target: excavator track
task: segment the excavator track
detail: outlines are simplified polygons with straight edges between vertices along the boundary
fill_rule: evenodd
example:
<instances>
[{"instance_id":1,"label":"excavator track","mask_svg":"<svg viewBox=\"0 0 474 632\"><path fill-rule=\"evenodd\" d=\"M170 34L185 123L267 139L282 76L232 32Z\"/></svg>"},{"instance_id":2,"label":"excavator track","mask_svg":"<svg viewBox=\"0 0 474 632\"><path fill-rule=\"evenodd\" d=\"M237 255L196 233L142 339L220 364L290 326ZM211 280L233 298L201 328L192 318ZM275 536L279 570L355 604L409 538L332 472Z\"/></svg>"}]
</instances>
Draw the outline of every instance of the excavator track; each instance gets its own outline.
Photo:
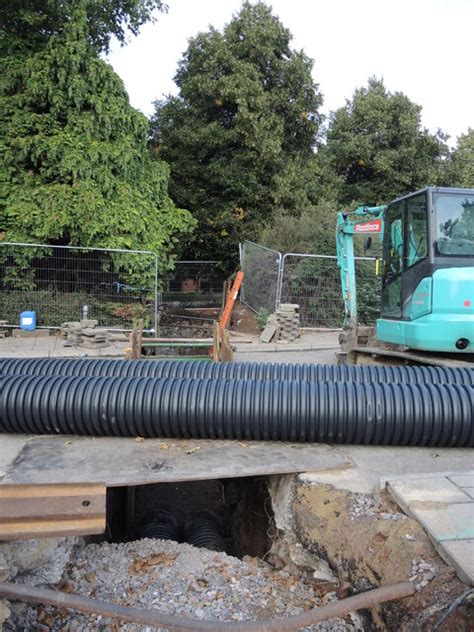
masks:
<instances>
[{"instance_id":1,"label":"excavator track","mask_svg":"<svg viewBox=\"0 0 474 632\"><path fill-rule=\"evenodd\" d=\"M395 365L399 364L439 366L444 367L474 367L474 354L442 354L409 349L402 347L379 342L375 334L375 328L358 326L355 330L350 329L341 333L339 339L341 350L338 355L338 364L376 364Z\"/></svg>"}]
</instances>

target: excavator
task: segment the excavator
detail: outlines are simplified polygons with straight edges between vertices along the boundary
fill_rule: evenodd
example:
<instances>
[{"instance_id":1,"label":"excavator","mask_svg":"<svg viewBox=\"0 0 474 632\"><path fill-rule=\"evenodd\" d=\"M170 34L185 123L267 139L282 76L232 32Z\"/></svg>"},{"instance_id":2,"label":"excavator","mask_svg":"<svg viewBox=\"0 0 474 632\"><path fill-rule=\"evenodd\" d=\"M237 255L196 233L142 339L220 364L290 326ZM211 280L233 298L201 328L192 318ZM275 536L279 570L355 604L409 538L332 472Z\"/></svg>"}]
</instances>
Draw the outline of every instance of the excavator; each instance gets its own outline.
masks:
<instances>
[{"instance_id":1,"label":"excavator","mask_svg":"<svg viewBox=\"0 0 474 632\"><path fill-rule=\"evenodd\" d=\"M445 366L470 365L474 360L474 189L427 187L394 200L387 205L363 207L338 213L336 234L337 258L341 279L345 320L345 326L340 338L341 348L338 362L347 364L386 363L426 364ZM354 240L356 235L365 235L364 252L371 246L372 234L381 237L381 258L376 258L376 274L381 277L380 315L374 328L361 326L358 322L357 293Z\"/></svg>"}]
</instances>

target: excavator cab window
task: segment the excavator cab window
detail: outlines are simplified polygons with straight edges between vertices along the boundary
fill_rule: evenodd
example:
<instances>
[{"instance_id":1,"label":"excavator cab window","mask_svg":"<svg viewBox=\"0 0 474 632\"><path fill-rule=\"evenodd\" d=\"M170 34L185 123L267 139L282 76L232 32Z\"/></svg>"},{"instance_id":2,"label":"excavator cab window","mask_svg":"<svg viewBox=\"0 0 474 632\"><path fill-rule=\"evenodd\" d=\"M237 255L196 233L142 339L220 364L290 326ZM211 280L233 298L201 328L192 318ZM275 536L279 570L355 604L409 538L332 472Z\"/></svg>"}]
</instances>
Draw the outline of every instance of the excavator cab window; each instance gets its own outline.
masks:
<instances>
[{"instance_id":1,"label":"excavator cab window","mask_svg":"<svg viewBox=\"0 0 474 632\"><path fill-rule=\"evenodd\" d=\"M382 285L381 317L396 319L402 318L404 300L412 292L413 275L405 275L409 270L428 257L429 253L429 240L427 194L424 192L393 203L388 206L385 219L385 227L383 241L383 251L384 265Z\"/></svg>"},{"instance_id":2,"label":"excavator cab window","mask_svg":"<svg viewBox=\"0 0 474 632\"><path fill-rule=\"evenodd\" d=\"M406 242L404 257L404 269L410 268L420 261L428 256L428 227L427 198L426 194L422 193L407 200L407 205Z\"/></svg>"},{"instance_id":3,"label":"excavator cab window","mask_svg":"<svg viewBox=\"0 0 474 632\"><path fill-rule=\"evenodd\" d=\"M445 257L474 257L474 196L462 194L445 194L441 193L434 196L435 223L435 255Z\"/></svg>"},{"instance_id":4,"label":"excavator cab window","mask_svg":"<svg viewBox=\"0 0 474 632\"><path fill-rule=\"evenodd\" d=\"M388 208L385 217L385 226L383 240L383 255L384 265L382 287L381 312L383 316L390 318L400 318L402 313L401 302L401 285L403 265L403 232L402 228L403 224L404 204L402 201L391 204Z\"/></svg>"}]
</instances>

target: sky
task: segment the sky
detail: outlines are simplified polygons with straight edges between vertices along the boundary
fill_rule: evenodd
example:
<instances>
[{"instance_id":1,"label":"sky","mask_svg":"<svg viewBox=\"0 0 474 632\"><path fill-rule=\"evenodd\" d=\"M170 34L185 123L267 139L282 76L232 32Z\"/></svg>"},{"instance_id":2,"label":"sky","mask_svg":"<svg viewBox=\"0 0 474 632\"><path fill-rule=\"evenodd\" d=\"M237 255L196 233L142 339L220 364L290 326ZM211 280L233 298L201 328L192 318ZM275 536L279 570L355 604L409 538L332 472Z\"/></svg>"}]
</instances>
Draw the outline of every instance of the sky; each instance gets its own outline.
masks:
<instances>
[{"instance_id":1,"label":"sky","mask_svg":"<svg viewBox=\"0 0 474 632\"><path fill-rule=\"evenodd\" d=\"M315 61L313 75L324 97L323 113L327 114L344 105L358 86L365 85L370 76L382 77L389 91L402 91L413 101L422 106L422 124L434 133L439 127L450 136L449 144L454 145L458 136L474 125L474 50L472 42L474 19L474 0L267 0L273 11L293 35L292 47L305 53ZM153 110L153 101L178 92L173 80L179 61L187 47L188 40L211 25L221 29L241 7L241 0L167 0L168 14L157 14L158 22L144 26L137 37L131 38L124 48L114 42L107 59L124 81L133 106L150 115Z\"/></svg>"}]
</instances>

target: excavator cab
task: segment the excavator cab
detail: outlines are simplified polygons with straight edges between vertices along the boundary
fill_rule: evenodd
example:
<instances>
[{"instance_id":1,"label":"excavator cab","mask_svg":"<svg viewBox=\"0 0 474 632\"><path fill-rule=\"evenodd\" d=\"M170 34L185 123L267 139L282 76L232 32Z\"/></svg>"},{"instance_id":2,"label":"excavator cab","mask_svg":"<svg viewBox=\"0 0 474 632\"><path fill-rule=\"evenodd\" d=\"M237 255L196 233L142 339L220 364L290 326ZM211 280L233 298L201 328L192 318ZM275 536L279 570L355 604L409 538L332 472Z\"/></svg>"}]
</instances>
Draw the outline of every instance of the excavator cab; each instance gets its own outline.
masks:
<instances>
[{"instance_id":1,"label":"excavator cab","mask_svg":"<svg viewBox=\"0 0 474 632\"><path fill-rule=\"evenodd\" d=\"M474 189L438 188L429 187L398 199L390 203L384 212L381 317L377 322L377 338L382 341L422 350L455 353L474 353Z\"/></svg>"}]
</instances>

